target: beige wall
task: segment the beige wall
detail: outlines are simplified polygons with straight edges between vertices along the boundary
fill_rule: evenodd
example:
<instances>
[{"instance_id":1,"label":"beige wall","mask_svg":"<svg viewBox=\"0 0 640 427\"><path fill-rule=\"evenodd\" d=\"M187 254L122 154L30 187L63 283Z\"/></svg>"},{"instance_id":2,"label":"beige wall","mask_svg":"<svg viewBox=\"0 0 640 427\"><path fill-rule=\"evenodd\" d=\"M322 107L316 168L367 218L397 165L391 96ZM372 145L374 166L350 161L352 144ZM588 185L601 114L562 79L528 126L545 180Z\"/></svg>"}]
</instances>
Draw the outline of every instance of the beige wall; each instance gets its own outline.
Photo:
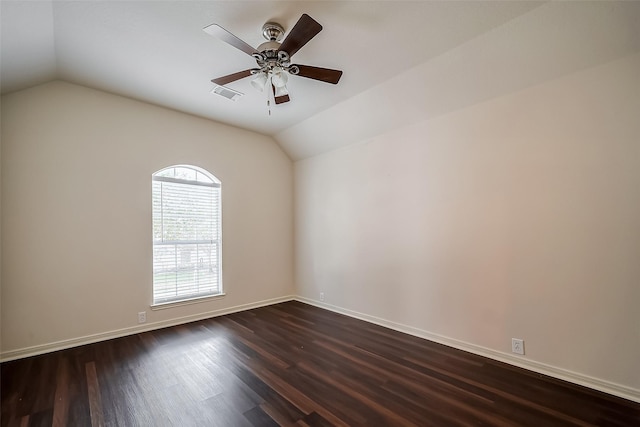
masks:
<instances>
[{"instance_id":1,"label":"beige wall","mask_svg":"<svg viewBox=\"0 0 640 427\"><path fill-rule=\"evenodd\" d=\"M292 162L272 139L261 135L102 92L60 82L55 82L2 97L2 353L138 326L136 312L147 311L148 325L293 294ZM226 297L203 303L151 312L151 173L171 164L191 164L205 168L221 180L223 187L223 275Z\"/></svg>"},{"instance_id":2,"label":"beige wall","mask_svg":"<svg viewBox=\"0 0 640 427\"><path fill-rule=\"evenodd\" d=\"M640 260L640 55L634 55L456 112L389 132L355 145L295 163L296 247L296 279L298 295L318 302L323 291L326 304L509 355L512 336L525 339L525 359L626 387L640 394Z\"/></svg>"}]
</instances>

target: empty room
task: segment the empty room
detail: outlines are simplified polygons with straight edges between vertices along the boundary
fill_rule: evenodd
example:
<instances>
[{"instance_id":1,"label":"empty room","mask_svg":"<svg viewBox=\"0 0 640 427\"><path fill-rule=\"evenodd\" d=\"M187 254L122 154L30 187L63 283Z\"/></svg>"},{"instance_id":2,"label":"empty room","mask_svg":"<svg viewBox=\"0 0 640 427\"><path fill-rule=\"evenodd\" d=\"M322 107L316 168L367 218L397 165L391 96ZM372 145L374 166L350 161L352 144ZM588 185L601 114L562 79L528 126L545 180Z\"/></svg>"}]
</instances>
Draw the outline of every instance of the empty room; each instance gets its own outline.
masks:
<instances>
[{"instance_id":1,"label":"empty room","mask_svg":"<svg viewBox=\"0 0 640 427\"><path fill-rule=\"evenodd\" d=\"M640 1L37 1L1 0L0 5L0 281L0 426L640 426Z\"/></svg>"}]
</instances>

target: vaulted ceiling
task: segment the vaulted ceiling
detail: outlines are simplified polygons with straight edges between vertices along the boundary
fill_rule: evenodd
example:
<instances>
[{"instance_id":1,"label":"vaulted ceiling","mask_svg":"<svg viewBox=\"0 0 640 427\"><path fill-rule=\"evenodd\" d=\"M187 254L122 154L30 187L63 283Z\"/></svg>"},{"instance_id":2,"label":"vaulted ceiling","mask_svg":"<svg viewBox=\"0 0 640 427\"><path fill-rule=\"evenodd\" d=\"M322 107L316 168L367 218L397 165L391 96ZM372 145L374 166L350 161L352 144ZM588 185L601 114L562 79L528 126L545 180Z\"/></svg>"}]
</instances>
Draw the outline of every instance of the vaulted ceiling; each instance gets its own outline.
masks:
<instances>
[{"instance_id":1,"label":"vaulted ceiling","mask_svg":"<svg viewBox=\"0 0 640 427\"><path fill-rule=\"evenodd\" d=\"M362 140L391 129L452 111L639 51L640 47L640 2L379 1L41 1L1 1L1 18L0 83L3 94L57 79L80 84L273 136L293 159L301 159ZM264 41L260 30L266 21L276 21L289 31L304 12L310 15L325 28L295 55L296 63L344 70L344 75L337 86L299 77L291 77L288 86L292 102L267 108L265 94L252 89L249 77L227 85L245 95L235 102L211 93L213 78L254 67L255 61L244 53L202 31L205 26L216 22L254 47Z\"/></svg>"}]
</instances>

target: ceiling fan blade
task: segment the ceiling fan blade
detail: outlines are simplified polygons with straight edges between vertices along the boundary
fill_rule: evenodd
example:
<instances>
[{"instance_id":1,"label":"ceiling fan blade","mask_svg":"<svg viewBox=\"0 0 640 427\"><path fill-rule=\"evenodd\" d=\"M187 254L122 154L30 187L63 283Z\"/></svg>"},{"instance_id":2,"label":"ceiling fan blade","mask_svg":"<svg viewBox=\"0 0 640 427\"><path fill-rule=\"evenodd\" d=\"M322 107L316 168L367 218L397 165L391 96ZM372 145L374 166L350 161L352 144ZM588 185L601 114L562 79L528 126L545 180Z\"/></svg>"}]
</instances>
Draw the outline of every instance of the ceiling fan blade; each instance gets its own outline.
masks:
<instances>
[{"instance_id":1,"label":"ceiling fan blade","mask_svg":"<svg viewBox=\"0 0 640 427\"><path fill-rule=\"evenodd\" d=\"M214 83L221 86L252 75L252 70L246 70L238 72L228 75L224 76L211 80Z\"/></svg>"},{"instance_id":2,"label":"ceiling fan blade","mask_svg":"<svg viewBox=\"0 0 640 427\"><path fill-rule=\"evenodd\" d=\"M299 73L295 75L322 81L333 84L337 84L342 76L343 72L339 70L330 69L311 66L301 65L295 65L299 68Z\"/></svg>"},{"instance_id":3,"label":"ceiling fan blade","mask_svg":"<svg viewBox=\"0 0 640 427\"><path fill-rule=\"evenodd\" d=\"M276 104L280 104L285 103L290 101L290 97L288 95L284 95L284 96L275 97L275 102Z\"/></svg>"},{"instance_id":4,"label":"ceiling fan blade","mask_svg":"<svg viewBox=\"0 0 640 427\"><path fill-rule=\"evenodd\" d=\"M276 96L276 88L272 83L272 88L274 96L274 100L276 105L291 101L290 100L290 98L288 94L279 96Z\"/></svg>"},{"instance_id":5,"label":"ceiling fan blade","mask_svg":"<svg viewBox=\"0 0 640 427\"><path fill-rule=\"evenodd\" d=\"M293 55L316 35L322 30L322 26L307 14L303 14L281 44L280 49L288 53L290 57Z\"/></svg>"},{"instance_id":6,"label":"ceiling fan blade","mask_svg":"<svg viewBox=\"0 0 640 427\"><path fill-rule=\"evenodd\" d=\"M218 38L223 41L250 55L258 52L254 48L225 29L217 24L212 24L203 28L206 33Z\"/></svg>"}]
</instances>

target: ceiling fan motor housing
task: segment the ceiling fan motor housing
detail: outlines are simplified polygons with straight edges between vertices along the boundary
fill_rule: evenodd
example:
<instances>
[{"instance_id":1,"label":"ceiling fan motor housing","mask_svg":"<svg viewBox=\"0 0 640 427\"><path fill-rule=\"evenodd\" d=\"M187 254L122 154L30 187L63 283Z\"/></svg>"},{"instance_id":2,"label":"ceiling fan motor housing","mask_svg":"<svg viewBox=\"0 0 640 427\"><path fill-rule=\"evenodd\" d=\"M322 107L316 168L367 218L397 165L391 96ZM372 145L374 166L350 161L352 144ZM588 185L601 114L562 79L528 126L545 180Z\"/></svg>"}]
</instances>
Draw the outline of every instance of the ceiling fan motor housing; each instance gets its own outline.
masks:
<instances>
[{"instance_id":1,"label":"ceiling fan motor housing","mask_svg":"<svg viewBox=\"0 0 640 427\"><path fill-rule=\"evenodd\" d=\"M268 56L272 56L277 57L277 51L278 51L280 47L280 43L276 41L267 41L258 46L257 50L262 53L264 52L268 53L273 52L275 52L275 54L267 55Z\"/></svg>"},{"instance_id":2,"label":"ceiling fan motor housing","mask_svg":"<svg viewBox=\"0 0 640 427\"><path fill-rule=\"evenodd\" d=\"M281 43L279 43L284 34L284 29L280 24L272 22L266 22L262 28L262 35L268 40L257 47L258 54L254 55L260 70L256 72L268 72L277 67L292 74L297 74L298 67L291 67L290 60L290 56L287 52L280 50Z\"/></svg>"}]
</instances>

